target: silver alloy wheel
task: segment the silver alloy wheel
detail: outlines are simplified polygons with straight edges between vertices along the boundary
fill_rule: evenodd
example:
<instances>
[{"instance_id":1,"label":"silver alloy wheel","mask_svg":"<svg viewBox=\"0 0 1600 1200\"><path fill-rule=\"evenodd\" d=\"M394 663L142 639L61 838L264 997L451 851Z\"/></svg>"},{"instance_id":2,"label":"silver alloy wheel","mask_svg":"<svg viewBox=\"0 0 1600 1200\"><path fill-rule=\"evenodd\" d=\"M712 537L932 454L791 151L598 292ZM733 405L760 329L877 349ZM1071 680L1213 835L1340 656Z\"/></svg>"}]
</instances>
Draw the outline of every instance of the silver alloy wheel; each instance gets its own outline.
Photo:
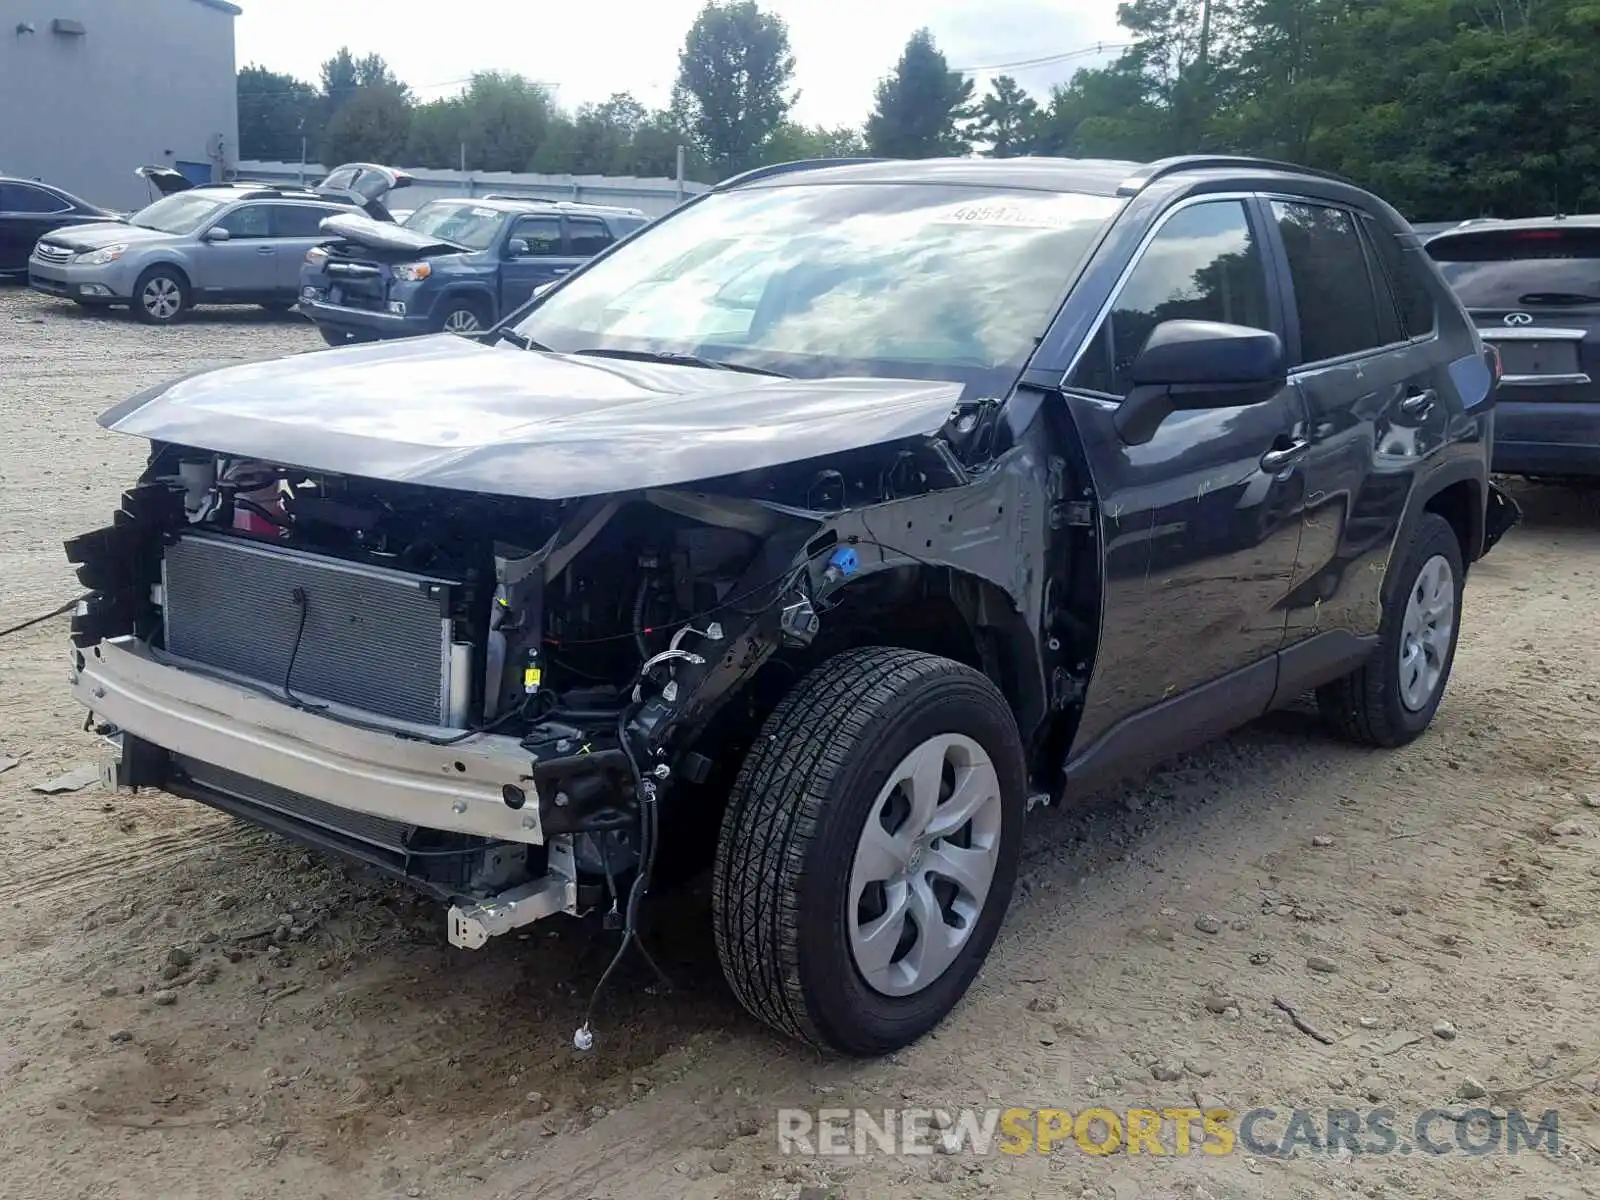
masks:
<instances>
[{"instance_id":1,"label":"silver alloy wheel","mask_svg":"<svg viewBox=\"0 0 1600 1200\"><path fill-rule=\"evenodd\" d=\"M444 331L462 334L476 332L482 327L477 315L469 309L459 308L449 312L443 323Z\"/></svg>"},{"instance_id":2,"label":"silver alloy wheel","mask_svg":"<svg viewBox=\"0 0 1600 1200\"><path fill-rule=\"evenodd\" d=\"M182 303L182 294L179 285L168 276L156 276L147 282L141 294L141 302L146 312L159 320L169 320L178 313Z\"/></svg>"},{"instance_id":3,"label":"silver alloy wheel","mask_svg":"<svg viewBox=\"0 0 1600 1200\"><path fill-rule=\"evenodd\" d=\"M998 777L989 755L972 738L946 733L924 741L895 767L869 810L855 853L847 899L847 922L852 955L864 981L874 990L887 996L907 996L925 989L948 969L977 926L998 863L1003 815Z\"/></svg>"},{"instance_id":4,"label":"silver alloy wheel","mask_svg":"<svg viewBox=\"0 0 1600 1200\"><path fill-rule=\"evenodd\" d=\"M1449 562L1443 555L1434 555L1425 562L1411 588L1404 613L1399 650L1401 702L1412 712L1421 711L1433 697L1443 676L1453 636L1455 616L1455 595L1453 571Z\"/></svg>"}]
</instances>

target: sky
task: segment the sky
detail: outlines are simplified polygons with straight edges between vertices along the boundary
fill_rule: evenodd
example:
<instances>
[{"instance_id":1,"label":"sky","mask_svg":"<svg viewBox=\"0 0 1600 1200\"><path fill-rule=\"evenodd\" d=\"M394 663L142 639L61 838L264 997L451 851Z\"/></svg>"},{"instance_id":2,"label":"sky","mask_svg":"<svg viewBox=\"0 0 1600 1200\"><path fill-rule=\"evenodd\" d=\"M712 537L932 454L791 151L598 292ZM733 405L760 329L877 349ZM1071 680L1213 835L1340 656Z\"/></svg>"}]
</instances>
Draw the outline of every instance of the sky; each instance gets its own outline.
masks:
<instances>
[{"instance_id":1,"label":"sky","mask_svg":"<svg viewBox=\"0 0 1600 1200\"><path fill-rule=\"evenodd\" d=\"M259 65L316 82L321 62L346 44L358 55L378 52L423 101L447 97L475 70L514 71L552 86L557 102L570 109L626 90L651 107L664 105L669 98L682 40L704 0L614 0L610 3L547 4L525 0L458 0L456 5L386 0L238 0L244 10L236 25L238 64ZM1114 19L1117 0L763 0L762 7L785 18L797 63L795 82L800 94L793 116L805 124L861 125L871 108L876 81L890 72L910 34L925 24L953 67L965 69L1020 63L1006 71L1041 98L1081 66L1104 62L1115 51L1094 52L1096 44L1119 45L1124 39ZM977 72L980 90L995 71ZM1064 61L1035 61L1070 54Z\"/></svg>"}]
</instances>

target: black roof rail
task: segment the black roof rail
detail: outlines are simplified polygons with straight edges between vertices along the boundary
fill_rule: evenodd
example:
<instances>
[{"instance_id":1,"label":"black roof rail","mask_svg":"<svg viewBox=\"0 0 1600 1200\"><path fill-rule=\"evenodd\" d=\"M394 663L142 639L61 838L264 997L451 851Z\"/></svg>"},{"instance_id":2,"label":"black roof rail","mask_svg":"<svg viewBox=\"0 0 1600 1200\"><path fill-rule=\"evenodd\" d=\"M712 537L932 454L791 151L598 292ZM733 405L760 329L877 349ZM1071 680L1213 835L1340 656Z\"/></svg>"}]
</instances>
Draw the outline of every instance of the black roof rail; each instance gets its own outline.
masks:
<instances>
[{"instance_id":1,"label":"black roof rail","mask_svg":"<svg viewBox=\"0 0 1600 1200\"><path fill-rule=\"evenodd\" d=\"M712 187L711 191L720 191L763 179L805 171L867 163L888 161L880 157L868 157L862 156L799 160L754 168L720 181Z\"/></svg>"},{"instance_id":2,"label":"black roof rail","mask_svg":"<svg viewBox=\"0 0 1600 1200\"><path fill-rule=\"evenodd\" d=\"M1125 181L1118 189L1118 195L1126 197L1135 195L1160 178L1185 171L1219 168L1249 168L1306 175L1354 186L1349 179L1334 173L1271 159L1249 156L1205 155L1187 155L1161 159L1146 165Z\"/></svg>"}]
</instances>

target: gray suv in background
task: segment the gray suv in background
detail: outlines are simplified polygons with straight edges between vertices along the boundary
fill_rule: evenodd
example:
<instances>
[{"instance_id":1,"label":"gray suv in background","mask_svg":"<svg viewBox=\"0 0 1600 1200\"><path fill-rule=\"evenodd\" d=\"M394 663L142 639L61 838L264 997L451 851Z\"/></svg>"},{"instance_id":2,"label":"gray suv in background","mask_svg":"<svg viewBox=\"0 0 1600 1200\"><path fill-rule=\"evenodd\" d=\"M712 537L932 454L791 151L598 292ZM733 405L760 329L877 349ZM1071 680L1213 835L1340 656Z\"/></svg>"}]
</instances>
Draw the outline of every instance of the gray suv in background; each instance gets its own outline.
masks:
<instances>
[{"instance_id":1,"label":"gray suv in background","mask_svg":"<svg viewBox=\"0 0 1600 1200\"><path fill-rule=\"evenodd\" d=\"M308 249L324 239L319 225L327 216L362 211L379 220L392 220L381 203L390 190L410 184L410 177L366 163L340 167L314 189L245 183L200 186L173 191L124 220L79 226L47 234L38 241L27 264L30 287L90 307L128 306L136 318L148 324L173 324L197 304L256 304L287 311L296 299L301 264Z\"/></svg>"}]
</instances>

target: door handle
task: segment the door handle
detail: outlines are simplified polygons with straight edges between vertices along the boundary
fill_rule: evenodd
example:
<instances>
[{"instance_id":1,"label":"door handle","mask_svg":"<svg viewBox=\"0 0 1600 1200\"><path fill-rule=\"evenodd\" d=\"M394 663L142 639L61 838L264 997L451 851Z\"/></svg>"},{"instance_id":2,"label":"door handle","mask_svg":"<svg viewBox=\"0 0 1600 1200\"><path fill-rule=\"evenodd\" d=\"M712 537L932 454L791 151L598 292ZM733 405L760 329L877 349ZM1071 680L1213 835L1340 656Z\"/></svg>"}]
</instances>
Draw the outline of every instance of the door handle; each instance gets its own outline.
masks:
<instances>
[{"instance_id":1,"label":"door handle","mask_svg":"<svg viewBox=\"0 0 1600 1200\"><path fill-rule=\"evenodd\" d=\"M558 268L552 268L551 273L556 276L560 276L570 272L572 268L568 267L562 267Z\"/></svg>"},{"instance_id":2,"label":"door handle","mask_svg":"<svg viewBox=\"0 0 1600 1200\"><path fill-rule=\"evenodd\" d=\"M1270 449L1260 457L1260 467L1269 474L1277 474L1292 466L1306 456L1311 446L1310 441L1304 438L1295 440L1285 447Z\"/></svg>"},{"instance_id":3,"label":"door handle","mask_svg":"<svg viewBox=\"0 0 1600 1200\"><path fill-rule=\"evenodd\" d=\"M1399 408L1401 413L1407 416L1416 417L1426 416L1433 408L1437 395L1436 391L1432 388L1414 391L1401 401Z\"/></svg>"},{"instance_id":4,"label":"door handle","mask_svg":"<svg viewBox=\"0 0 1600 1200\"><path fill-rule=\"evenodd\" d=\"M258 247L257 252L258 255L273 255L275 252L275 248L268 246Z\"/></svg>"}]
</instances>

